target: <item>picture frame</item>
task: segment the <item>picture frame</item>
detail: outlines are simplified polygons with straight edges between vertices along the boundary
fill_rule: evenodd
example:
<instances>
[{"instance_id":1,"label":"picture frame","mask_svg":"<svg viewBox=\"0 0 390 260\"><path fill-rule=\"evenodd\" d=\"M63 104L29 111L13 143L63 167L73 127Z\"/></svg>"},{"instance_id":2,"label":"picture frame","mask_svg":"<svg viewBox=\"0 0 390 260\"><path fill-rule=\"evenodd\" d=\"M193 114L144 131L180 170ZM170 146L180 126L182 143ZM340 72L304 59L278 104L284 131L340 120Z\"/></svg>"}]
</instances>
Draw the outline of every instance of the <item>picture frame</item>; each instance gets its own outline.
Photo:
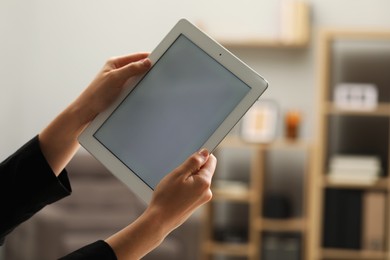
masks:
<instances>
[{"instance_id":1,"label":"picture frame","mask_svg":"<svg viewBox=\"0 0 390 260\"><path fill-rule=\"evenodd\" d=\"M278 118L279 110L278 106L276 102L272 100L257 100L253 105L248 111L245 115L242 120L240 133L241 137L244 141L258 143L267 143L271 142L275 139L277 130L277 122Z\"/></svg>"}]
</instances>

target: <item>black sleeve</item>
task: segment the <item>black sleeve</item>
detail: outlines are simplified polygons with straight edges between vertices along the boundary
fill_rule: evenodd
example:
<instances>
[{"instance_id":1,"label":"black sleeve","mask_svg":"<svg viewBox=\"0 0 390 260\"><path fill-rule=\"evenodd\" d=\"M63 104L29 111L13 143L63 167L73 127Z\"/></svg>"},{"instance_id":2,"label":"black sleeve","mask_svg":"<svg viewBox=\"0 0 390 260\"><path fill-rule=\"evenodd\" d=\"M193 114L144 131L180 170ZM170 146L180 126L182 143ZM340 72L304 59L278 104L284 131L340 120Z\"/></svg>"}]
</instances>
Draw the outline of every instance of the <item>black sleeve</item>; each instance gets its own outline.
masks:
<instances>
[{"instance_id":1,"label":"black sleeve","mask_svg":"<svg viewBox=\"0 0 390 260\"><path fill-rule=\"evenodd\" d=\"M0 164L0 245L3 244L5 236L11 232L14 228L31 217L37 212L47 205L57 201L71 193L71 188L66 170L60 173L58 177L53 173L40 148L38 136L36 136L17 151ZM103 239L81 248L60 259L69 260L73 260L84 259L82 260L94 259L117 260L116 255L110 246Z\"/></svg>"},{"instance_id":2,"label":"black sleeve","mask_svg":"<svg viewBox=\"0 0 390 260\"><path fill-rule=\"evenodd\" d=\"M17 151L0 164L0 208L0 245L4 242L4 237L12 231L15 227L28 219L45 206L54 202L70 194L71 189L66 170L65 170L57 177L55 176L41 151L38 136L36 136Z\"/></svg>"},{"instance_id":3,"label":"black sleeve","mask_svg":"<svg viewBox=\"0 0 390 260\"><path fill-rule=\"evenodd\" d=\"M99 240L94 243L90 244L75 251L59 259L62 260L94 260L98 259L111 260L116 260L117 258L113 250L105 241L101 240Z\"/></svg>"}]
</instances>

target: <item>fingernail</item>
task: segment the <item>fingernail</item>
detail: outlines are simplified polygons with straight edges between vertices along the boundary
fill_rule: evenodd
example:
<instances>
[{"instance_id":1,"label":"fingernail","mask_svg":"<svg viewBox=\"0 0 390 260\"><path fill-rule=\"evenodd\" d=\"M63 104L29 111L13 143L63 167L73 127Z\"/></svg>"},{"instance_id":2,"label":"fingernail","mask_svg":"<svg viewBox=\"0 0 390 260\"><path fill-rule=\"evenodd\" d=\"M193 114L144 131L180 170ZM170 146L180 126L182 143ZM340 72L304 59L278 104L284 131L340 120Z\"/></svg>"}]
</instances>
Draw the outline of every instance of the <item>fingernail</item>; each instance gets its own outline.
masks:
<instances>
[{"instance_id":1,"label":"fingernail","mask_svg":"<svg viewBox=\"0 0 390 260\"><path fill-rule=\"evenodd\" d=\"M198 152L203 158L207 158L209 154L209 153L207 149L204 148L202 149Z\"/></svg>"},{"instance_id":2,"label":"fingernail","mask_svg":"<svg viewBox=\"0 0 390 260\"><path fill-rule=\"evenodd\" d=\"M150 60L148 58L144 58L146 59L141 60L141 63L145 66L149 66L150 64Z\"/></svg>"}]
</instances>

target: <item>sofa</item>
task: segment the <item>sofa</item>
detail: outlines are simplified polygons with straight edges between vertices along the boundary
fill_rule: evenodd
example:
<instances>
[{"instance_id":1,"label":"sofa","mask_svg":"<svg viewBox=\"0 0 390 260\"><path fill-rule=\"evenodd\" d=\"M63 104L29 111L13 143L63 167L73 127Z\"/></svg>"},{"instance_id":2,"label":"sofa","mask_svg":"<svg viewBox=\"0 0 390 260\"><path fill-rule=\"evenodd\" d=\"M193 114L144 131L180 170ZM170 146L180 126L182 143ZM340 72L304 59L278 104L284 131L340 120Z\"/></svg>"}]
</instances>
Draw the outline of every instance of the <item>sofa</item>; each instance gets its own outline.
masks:
<instances>
[{"instance_id":1,"label":"sofa","mask_svg":"<svg viewBox=\"0 0 390 260\"><path fill-rule=\"evenodd\" d=\"M48 206L17 228L6 240L4 251L6 260L38 260L55 259L99 239L104 239L127 225L137 218L144 210L146 205L123 184L85 150L81 148L67 167L73 191L71 195L54 204ZM199 258L201 221L202 211L198 210L185 223L170 234L160 246L143 258L147 260L182 259L194 260Z\"/></svg>"}]
</instances>

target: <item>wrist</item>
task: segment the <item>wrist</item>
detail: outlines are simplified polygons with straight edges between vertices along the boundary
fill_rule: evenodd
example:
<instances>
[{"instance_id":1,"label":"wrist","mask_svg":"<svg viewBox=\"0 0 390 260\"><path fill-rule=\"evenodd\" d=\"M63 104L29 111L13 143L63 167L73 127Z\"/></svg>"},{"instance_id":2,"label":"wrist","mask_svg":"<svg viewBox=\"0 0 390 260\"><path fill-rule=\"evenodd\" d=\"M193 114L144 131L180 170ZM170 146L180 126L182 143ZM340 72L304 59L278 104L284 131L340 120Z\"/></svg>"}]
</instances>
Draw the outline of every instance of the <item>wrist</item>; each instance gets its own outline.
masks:
<instances>
[{"instance_id":1,"label":"wrist","mask_svg":"<svg viewBox=\"0 0 390 260\"><path fill-rule=\"evenodd\" d=\"M73 114L73 118L77 118L77 122L80 128L83 128L91 122L97 115L97 113L92 109L88 106L81 104L84 103L77 100L70 104L70 105L67 110L69 111L69 113Z\"/></svg>"},{"instance_id":2,"label":"wrist","mask_svg":"<svg viewBox=\"0 0 390 260\"><path fill-rule=\"evenodd\" d=\"M168 231L163 227L161 218L152 211L146 210L138 219L125 228L108 238L106 241L114 251L118 260L127 259L140 259L148 253L160 245L166 236L168 235Z\"/></svg>"},{"instance_id":3,"label":"wrist","mask_svg":"<svg viewBox=\"0 0 390 260\"><path fill-rule=\"evenodd\" d=\"M140 219L148 229L153 230L156 239L161 241L164 240L167 235L174 229L170 227L170 226L167 220L169 220L163 216L159 210L149 208L141 215Z\"/></svg>"}]
</instances>

